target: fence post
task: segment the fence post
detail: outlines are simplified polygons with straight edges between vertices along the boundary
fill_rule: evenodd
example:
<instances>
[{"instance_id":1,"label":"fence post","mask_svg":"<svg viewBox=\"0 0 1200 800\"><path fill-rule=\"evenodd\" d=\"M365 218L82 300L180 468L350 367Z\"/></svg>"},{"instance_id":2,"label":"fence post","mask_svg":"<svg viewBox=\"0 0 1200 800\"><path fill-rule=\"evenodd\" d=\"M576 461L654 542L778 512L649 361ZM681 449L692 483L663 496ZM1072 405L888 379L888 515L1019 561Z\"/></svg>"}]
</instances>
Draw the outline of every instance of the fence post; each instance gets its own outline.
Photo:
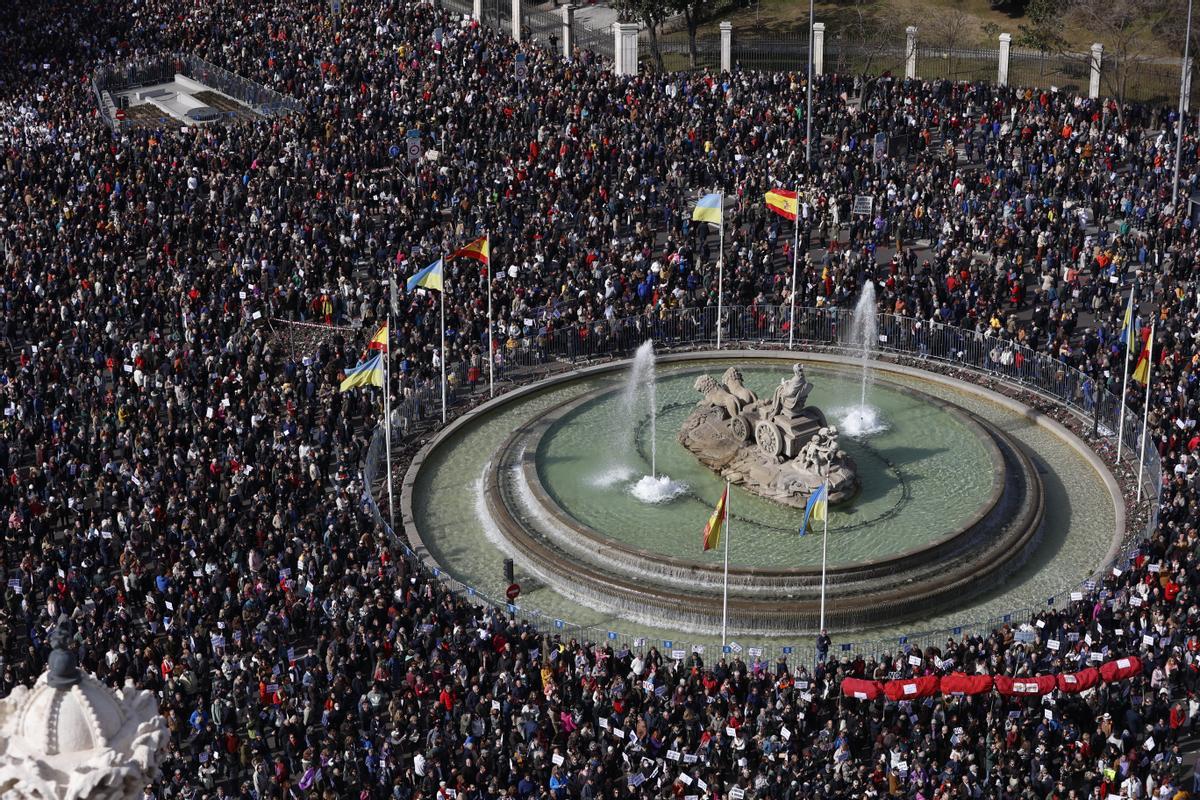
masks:
<instances>
[{"instance_id":1,"label":"fence post","mask_svg":"<svg viewBox=\"0 0 1200 800\"><path fill-rule=\"evenodd\" d=\"M915 79L917 76L917 26L908 26L906 29L906 50L905 75L906 79Z\"/></svg>"},{"instance_id":2,"label":"fence post","mask_svg":"<svg viewBox=\"0 0 1200 800\"><path fill-rule=\"evenodd\" d=\"M719 26L720 32L720 66L722 73L727 73L732 71L732 23L729 21L722 21Z\"/></svg>"},{"instance_id":3,"label":"fence post","mask_svg":"<svg viewBox=\"0 0 1200 800\"><path fill-rule=\"evenodd\" d=\"M483 20L483 4L482 0L473 0L473 5L472 16L473 20L482 24Z\"/></svg>"},{"instance_id":4,"label":"fence post","mask_svg":"<svg viewBox=\"0 0 1200 800\"><path fill-rule=\"evenodd\" d=\"M562 53L563 59L571 60L574 46L574 37L573 33L574 25L574 13L577 7L570 3L568 3L561 8L562 20L562 31L561 35L562 43Z\"/></svg>"},{"instance_id":5,"label":"fence post","mask_svg":"<svg viewBox=\"0 0 1200 800\"><path fill-rule=\"evenodd\" d=\"M1010 51L1012 36L1008 33L1003 33L999 35L999 56L997 80L997 85L1003 87L1008 85Z\"/></svg>"},{"instance_id":6,"label":"fence post","mask_svg":"<svg viewBox=\"0 0 1200 800\"><path fill-rule=\"evenodd\" d=\"M512 38L517 43L522 42L522 18L521 14L522 8L522 4L521 0L511 0L511 18Z\"/></svg>"},{"instance_id":7,"label":"fence post","mask_svg":"<svg viewBox=\"0 0 1200 800\"><path fill-rule=\"evenodd\" d=\"M822 22L815 22L813 26L812 37L812 44L813 48L812 59L813 76L819 76L823 75L824 57L824 41L826 25Z\"/></svg>"},{"instance_id":8,"label":"fence post","mask_svg":"<svg viewBox=\"0 0 1200 800\"><path fill-rule=\"evenodd\" d=\"M1101 68L1103 52L1103 45L1100 43L1094 43L1091 48L1090 80L1089 83L1089 98L1095 99L1099 97L1100 91L1100 86Z\"/></svg>"},{"instance_id":9,"label":"fence post","mask_svg":"<svg viewBox=\"0 0 1200 800\"><path fill-rule=\"evenodd\" d=\"M615 72L618 76L632 76L638 73L638 39L639 27L638 23L618 22L613 25L614 37L614 50ZM513 0L514 4L520 0Z\"/></svg>"}]
</instances>

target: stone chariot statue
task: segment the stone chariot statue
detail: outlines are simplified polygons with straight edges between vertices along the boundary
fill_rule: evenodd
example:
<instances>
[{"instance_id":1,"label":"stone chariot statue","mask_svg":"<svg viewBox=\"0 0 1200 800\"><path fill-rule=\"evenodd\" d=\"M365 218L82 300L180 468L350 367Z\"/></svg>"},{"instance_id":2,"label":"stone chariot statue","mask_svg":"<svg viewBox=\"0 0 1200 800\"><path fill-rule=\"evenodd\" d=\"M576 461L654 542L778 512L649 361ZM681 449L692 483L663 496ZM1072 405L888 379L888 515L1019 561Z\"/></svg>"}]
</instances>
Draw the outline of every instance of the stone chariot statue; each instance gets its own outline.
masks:
<instances>
[{"instance_id":1,"label":"stone chariot statue","mask_svg":"<svg viewBox=\"0 0 1200 800\"><path fill-rule=\"evenodd\" d=\"M698 377L693 387L703 396L682 426L677 439L707 466L758 495L789 505L803 508L809 495L823 483L827 484L831 503L845 501L856 493L859 485L854 461L838 446L838 429L828 424L822 411L806 404L813 387L800 364L796 363L790 377L783 379L769 398L760 398L743 384L741 373L732 366L722 376L720 382L708 375Z\"/></svg>"}]
</instances>

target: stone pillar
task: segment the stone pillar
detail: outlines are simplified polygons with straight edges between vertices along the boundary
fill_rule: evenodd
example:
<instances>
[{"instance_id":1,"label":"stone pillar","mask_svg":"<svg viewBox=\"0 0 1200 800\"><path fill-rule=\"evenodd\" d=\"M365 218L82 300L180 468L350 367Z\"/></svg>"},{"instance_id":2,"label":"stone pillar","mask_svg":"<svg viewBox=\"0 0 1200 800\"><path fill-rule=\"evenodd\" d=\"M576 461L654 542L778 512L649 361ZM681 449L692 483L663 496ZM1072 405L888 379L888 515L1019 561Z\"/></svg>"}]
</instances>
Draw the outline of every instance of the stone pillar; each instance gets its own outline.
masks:
<instances>
[{"instance_id":1,"label":"stone pillar","mask_svg":"<svg viewBox=\"0 0 1200 800\"><path fill-rule=\"evenodd\" d=\"M720 32L720 68L723 73L727 73L732 71L732 23L729 21L722 21L719 26Z\"/></svg>"},{"instance_id":2,"label":"stone pillar","mask_svg":"<svg viewBox=\"0 0 1200 800\"><path fill-rule=\"evenodd\" d=\"M1100 81L1103 50L1103 45L1100 43L1094 43L1091 48L1090 80L1089 83L1089 97L1094 99L1099 97L1100 91Z\"/></svg>"},{"instance_id":3,"label":"stone pillar","mask_svg":"<svg viewBox=\"0 0 1200 800\"><path fill-rule=\"evenodd\" d=\"M813 26L812 43L813 51L812 55L813 73L814 77L823 75L824 48L824 41L826 25L822 22L816 22Z\"/></svg>"},{"instance_id":4,"label":"stone pillar","mask_svg":"<svg viewBox=\"0 0 1200 800\"><path fill-rule=\"evenodd\" d=\"M1005 33L999 34L999 57L998 64L997 85L1002 87L1008 85L1009 66L1011 42L1012 39L1011 34Z\"/></svg>"},{"instance_id":5,"label":"stone pillar","mask_svg":"<svg viewBox=\"0 0 1200 800\"><path fill-rule=\"evenodd\" d=\"M472 18L477 22L482 24L483 20L483 4L482 0L473 0Z\"/></svg>"},{"instance_id":6,"label":"stone pillar","mask_svg":"<svg viewBox=\"0 0 1200 800\"><path fill-rule=\"evenodd\" d=\"M572 4L568 3L561 8L562 20L562 31L561 35L562 45L562 54L565 59L571 59L574 45L574 13L577 7Z\"/></svg>"},{"instance_id":7,"label":"stone pillar","mask_svg":"<svg viewBox=\"0 0 1200 800\"><path fill-rule=\"evenodd\" d=\"M906 79L915 79L917 76L917 26L908 26L906 29L906 50L905 75Z\"/></svg>"},{"instance_id":8,"label":"stone pillar","mask_svg":"<svg viewBox=\"0 0 1200 800\"><path fill-rule=\"evenodd\" d=\"M511 0L511 14L512 36L515 42L520 43L522 40L522 33L521 0Z\"/></svg>"},{"instance_id":9,"label":"stone pillar","mask_svg":"<svg viewBox=\"0 0 1200 800\"><path fill-rule=\"evenodd\" d=\"M614 37L614 51L615 73L619 76L631 76L638 74L638 41L639 25L635 23L626 23L618 22L613 25Z\"/></svg>"}]
</instances>

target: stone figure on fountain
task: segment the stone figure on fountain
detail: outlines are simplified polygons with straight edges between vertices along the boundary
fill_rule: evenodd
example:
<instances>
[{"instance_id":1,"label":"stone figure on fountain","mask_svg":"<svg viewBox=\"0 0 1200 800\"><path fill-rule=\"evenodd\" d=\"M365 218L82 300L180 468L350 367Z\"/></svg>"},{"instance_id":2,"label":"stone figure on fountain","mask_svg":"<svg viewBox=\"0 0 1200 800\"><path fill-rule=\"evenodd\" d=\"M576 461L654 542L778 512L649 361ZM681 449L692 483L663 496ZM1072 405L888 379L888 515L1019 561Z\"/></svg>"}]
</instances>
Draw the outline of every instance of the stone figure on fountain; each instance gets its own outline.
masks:
<instances>
[{"instance_id":1,"label":"stone figure on fountain","mask_svg":"<svg viewBox=\"0 0 1200 800\"><path fill-rule=\"evenodd\" d=\"M800 363L794 364L791 376L783 379L770 398L759 398L743 384L740 370L730 367L719 382L709 375L699 376L694 387L703 396L682 426L677 439L706 465L756 494L789 505L803 508L810 493L825 482L832 503L847 500L858 490L857 466L838 445L838 428L828 425L821 409L806 404L813 387Z\"/></svg>"}]
</instances>

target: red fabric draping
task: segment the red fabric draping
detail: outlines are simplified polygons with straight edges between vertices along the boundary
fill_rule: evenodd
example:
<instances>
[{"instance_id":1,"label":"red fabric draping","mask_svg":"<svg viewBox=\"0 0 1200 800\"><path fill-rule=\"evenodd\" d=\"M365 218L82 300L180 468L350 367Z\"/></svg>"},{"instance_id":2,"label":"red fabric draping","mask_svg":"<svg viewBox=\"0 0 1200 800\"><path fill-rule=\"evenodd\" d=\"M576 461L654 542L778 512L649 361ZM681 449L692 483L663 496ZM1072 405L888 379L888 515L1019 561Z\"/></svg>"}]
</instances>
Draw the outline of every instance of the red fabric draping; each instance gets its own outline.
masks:
<instances>
[{"instance_id":1,"label":"red fabric draping","mask_svg":"<svg viewBox=\"0 0 1200 800\"><path fill-rule=\"evenodd\" d=\"M1094 687L1100 682L1100 672L1094 668L1088 668L1075 673L1062 673L1058 675L1058 689L1065 693L1078 693Z\"/></svg>"},{"instance_id":2,"label":"red fabric draping","mask_svg":"<svg viewBox=\"0 0 1200 800\"><path fill-rule=\"evenodd\" d=\"M941 690L943 694L949 695L953 694L972 695L982 694L990 691L993 686L993 678L989 675L972 675L961 672L953 672L941 677Z\"/></svg>"},{"instance_id":3,"label":"red fabric draping","mask_svg":"<svg viewBox=\"0 0 1200 800\"><path fill-rule=\"evenodd\" d=\"M1100 666L1099 671L1102 678L1107 682L1111 682L1130 678L1142 672L1142 662L1136 655L1104 663Z\"/></svg>"},{"instance_id":4,"label":"red fabric draping","mask_svg":"<svg viewBox=\"0 0 1200 800\"><path fill-rule=\"evenodd\" d=\"M883 685L883 690L886 696L893 701L918 699L931 696L939 692L940 682L938 676L925 676L916 678L889 681Z\"/></svg>"},{"instance_id":5,"label":"red fabric draping","mask_svg":"<svg viewBox=\"0 0 1200 800\"><path fill-rule=\"evenodd\" d=\"M883 691L882 684L878 681L853 678L847 678L842 681L842 692L847 697L866 700L873 700L880 696Z\"/></svg>"},{"instance_id":6,"label":"red fabric draping","mask_svg":"<svg viewBox=\"0 0 1200 800\"><path fill-rule=\"evenodd\" d=\"M1017 679L1002 675L994 677L995 687L1000 694L1007 696L1041 696L1053 691L1057 684L1056 677L1052 675L1033 676Z\"/></svg>"}]
</instances>

